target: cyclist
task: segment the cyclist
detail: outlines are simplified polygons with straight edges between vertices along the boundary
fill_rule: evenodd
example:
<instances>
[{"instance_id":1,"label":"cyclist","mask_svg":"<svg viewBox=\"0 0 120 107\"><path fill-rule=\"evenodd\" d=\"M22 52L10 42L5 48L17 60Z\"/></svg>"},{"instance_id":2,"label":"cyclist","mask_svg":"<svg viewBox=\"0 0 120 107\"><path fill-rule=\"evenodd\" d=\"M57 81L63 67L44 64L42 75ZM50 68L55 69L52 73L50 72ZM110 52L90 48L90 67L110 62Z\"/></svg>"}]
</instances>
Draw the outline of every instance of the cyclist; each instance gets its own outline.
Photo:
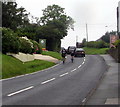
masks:
<instances>
[{"instance_id":1,"label":"cyclist","mask_svg":"<svg viewBox=\"0 0 120 107\"><path fill-rule=\"evenodd\" d=\"M75 50L71 52L71 59L72 63L73 63L75 52Z\"/></svg>"},{"instance_id":2,"label":"cyclist","mask_svg":"<svg viewBox=\"0 0 120 107\"><path fill-rule=\"evenodd\" d=\"M61 54L63 61L64 64L65 62L65 60L67 53L68 52L64 49L62 49Z\"/></svg>"}]
</instances>

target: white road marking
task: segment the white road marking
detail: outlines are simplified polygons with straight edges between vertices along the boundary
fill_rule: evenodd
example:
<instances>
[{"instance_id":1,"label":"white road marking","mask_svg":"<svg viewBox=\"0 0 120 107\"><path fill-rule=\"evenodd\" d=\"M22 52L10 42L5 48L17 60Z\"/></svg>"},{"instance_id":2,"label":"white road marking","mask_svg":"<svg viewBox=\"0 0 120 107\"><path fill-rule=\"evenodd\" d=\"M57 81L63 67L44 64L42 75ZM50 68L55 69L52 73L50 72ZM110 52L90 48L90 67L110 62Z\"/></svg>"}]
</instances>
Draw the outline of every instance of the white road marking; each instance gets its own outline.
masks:
<instances>
[{"instance_id":1,"label":"white road marking","mask_svg":"<svg viewBox=\"0 0 120 107\"><path fill-rule=\"evenodd\" d=\"M77 69L76 68L71 71L72 72L73 72Z\"/></svg>"},{"instance_id":2,"label":"white road marking","mask_svg":"<svg viewBox=\"0 0 120 107\"><path fill-rule=\"evenodd\" d=\"M33 75L39 73L43 71L47 72L47 70L51 69L61 64L63 62L59 63L49 68L44 69L39 71L27 74L22 75L9 78L5 79L1 79L0 81L4 81L14 79L26 76Z\"/></svg>"},{"instance_id":3,"label":"white road marking","mask_svg":"<svg viewBox=\"0 0 120 107\"><path fill-rule=\"evenodd\" d=\"M86 62L81 63L84 64Z\"/></svg>"},{"instance_id":4,"label":"white road marking","mask_svg":"<svg viewBox=\"0 0 120 107\"><path fill-rule=\"evenodd\" d=\"M33 88L35 86L30 86L30 87L23 89L20 90L13 93L7 95L8 97L9 95L9 97L14 95L28 90Z\"/></svg>"},{"instance_id":5,"label":"white road marking","mask_svg":"<svg viewBox=\"0 0 120 107\"><path fill-rule=\"evenodd\" d=\"M85 97L82 102L83 104L86 100L86 99Z\"/></svg>"},{"instance_id":6,"label":"white road marking","mask_svg":"<svg viewBox=\"0 0 120 107\"><path fill-rule=\"evenodd\" d=\"M82 67L80 66L82 65L78 66L78 68Z\"/></svg>"},{"instance_id":7,"label":"white road marking","mask_svg":"<svg viewBox=\"0 0 120 107\"><path fill-rule=\"evenodd\" d=\"M84 60L85 62L85 57Z\"/></svg>"},{"instance_id":8,"label":"white road marking","mask_svg":"<svg viewBox=\"0 0 120 107\"><path fill-rule=\"evenodd\" d=\"M41 83L42 84L44 84L52 81L56 79L54 78L47 80Z\"/></svg>"},{"instance_id":9,"label":"white road marking","mask_svg":"<svg viewBox=\"0 0 120 107\"><path fill-rule=\"evenodd\" d=\"M68 72L61 75L60 76L60 77L64 76L68 74L68 73Z\"/></svg>"}]
</instances>

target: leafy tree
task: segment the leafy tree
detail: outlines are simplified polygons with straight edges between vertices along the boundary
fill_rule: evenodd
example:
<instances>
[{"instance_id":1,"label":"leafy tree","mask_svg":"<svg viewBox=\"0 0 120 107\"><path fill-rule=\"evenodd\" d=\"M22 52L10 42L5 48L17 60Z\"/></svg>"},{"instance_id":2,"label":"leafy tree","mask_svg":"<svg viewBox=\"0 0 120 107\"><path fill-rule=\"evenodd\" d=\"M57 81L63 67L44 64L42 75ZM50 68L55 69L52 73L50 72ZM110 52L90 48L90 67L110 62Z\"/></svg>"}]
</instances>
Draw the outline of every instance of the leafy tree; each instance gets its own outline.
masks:
<instances>
[{"instance_id":1,"label":"leafy tree","mask_svg":"<svg viewBox=\"0 0 120 107\"><path fill-rule=\"evenodd\" d=\"M59 36L55 36L57 35L58 32L59 34L59 30L57 28L53 28L53 27L46 25L44 25L40 27L37 29L37 40L35 41L39 42L39 38L44 39L46 39L47 40L46 45L47 50L54 51L59 51L60 46L61 42Z\"/></svg>"},{"instance_id":2,"label":"leafy tree","mask_svg":"<svg viewBox=\"0 0 120 107\"><path fill-rule=\"evenodd\" d=\"M106 32L105 35L104 34L101 38L104 42L109 43L110 43L110 36L109 32Z\"/></svg>"},{"instance_id":3,"label":"leafy tree","mask_svg":"<svg viewBox=\"0 0 120 107\"><path fill-rule=\"evenodd\" d=\"M62 26L65 30L66 27L66 29L73 28L74 21L69 15L68 17L64 11L64 8L61 8L60 6L53 4L55 5L49 6L43 10L43 18L42 16L40 21L43 25L50 24L50 23L53 24L53 23L57 25L58 28L60 25L64 25L64 27Z\"/></svg>"},{"instance_id":4,"label":"leafy tree","mask_svg":"<svg viewBox=\"0 0 120 107\"><path fill-rule=\"evenodd\" d=\"M112 31L110 32L106 32L105 35L103 35L100 39L107 43L110 43L110 36L111 34L116 35L117 32L116 31Z\"/></svg>"},{"instance_id":5,"label":"leafy tree","mask_svg":"<svg viewBox=\"0 0 120 107\"><path fill-rule=\"evenodd\" d=\"M59 50L61 44L61 40L59 39L63 39L63 37L67 36L68 29L72 28L73 30L73 26L74 22L73 20L69 15L68 17L64 11L64 8L61 8L60 6L53 4L55 5L49 6L43 10L43 17L41 17L40 22L41 25L43 25L41 29L43 30L40 31L41 35L42 38L46 38L47 39L48 49L54 50L58 49ZM59 44L56 43L56 41L60 41L58 42ZM58 47L58 48L56 47L57 45ZM51 43L50 41L51 39Z\"/></svg>"},{"instance_id":6,"label":"leafy tree","mask_svg":"<svg viewBox=\"0 0 120 107\"><path fill-rule=\"evenodd\" d=\"M17 8L17 3L15 2L5 2L3 3L2 1L2 26L8 28L9 28L15 31L17 28L18 27L24 26L25 25L29 23L28 14L27 14L25 9L23 7L19 8Z\"/></svg>"},{"instance_id":7,"label":"leafy tree","mask_svg":"<svg viewBox=\"0 0 120 107\"><path fill-rule=\"evenodd\" d=\"M36 40L37 36L37 33L38 25L34 24L30 24L24 27L18 28L16 32L18 35L18 36L23 37L21 36L25 36L29 39Z\"/></svg>"},{"instance_id":8,"label":"leafy tree","mask_svg":"<svg viewBox=\"0 0 120 107\"><path fill-rule=\"evenodd\" d=\"M82 41L82 45L85 46L86 40L86 39L85 37Z\"/></svg>"}]
</instances>

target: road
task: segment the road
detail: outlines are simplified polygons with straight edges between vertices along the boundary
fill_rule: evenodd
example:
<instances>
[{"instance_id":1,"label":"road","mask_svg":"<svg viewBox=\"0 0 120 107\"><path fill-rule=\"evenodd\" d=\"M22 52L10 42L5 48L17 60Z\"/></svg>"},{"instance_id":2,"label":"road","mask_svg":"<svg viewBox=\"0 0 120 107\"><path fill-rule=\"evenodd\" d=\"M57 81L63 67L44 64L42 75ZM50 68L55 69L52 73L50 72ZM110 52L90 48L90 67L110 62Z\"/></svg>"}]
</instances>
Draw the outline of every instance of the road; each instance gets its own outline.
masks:
<instances>
[{"instance_id":1,"label":"road","mask_svg":"<svg viewBox=\"0 0 120 107\"><path fill-rule=\"evenodd\" d=\"M2 81L2 99L3 105L78 105L82 104L85 100L85 98L91 90L95 87L98 82L100 78L106 70L107 66L103 58L97 55L86 55L86 57L76 58L74 59L74 63L72 63L69 55L64 65L61 63L51 68L32 74L15 78L10 79Z\"/></svg>"}]
</instances>

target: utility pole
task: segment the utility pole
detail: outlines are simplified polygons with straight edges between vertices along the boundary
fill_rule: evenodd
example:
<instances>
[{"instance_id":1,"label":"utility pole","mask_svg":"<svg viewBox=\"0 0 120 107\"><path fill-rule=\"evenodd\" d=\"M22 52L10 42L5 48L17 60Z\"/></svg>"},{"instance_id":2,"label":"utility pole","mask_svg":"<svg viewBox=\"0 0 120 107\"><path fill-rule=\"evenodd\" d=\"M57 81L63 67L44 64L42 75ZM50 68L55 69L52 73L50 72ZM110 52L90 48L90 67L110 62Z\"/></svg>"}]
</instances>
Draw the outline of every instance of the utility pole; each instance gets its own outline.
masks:
<instances>
[{"instance_id":1,"label":"utility pole","mask_svg":"<svg viewBox=\"0 0 120 107\"><path fill-rule=\"evenodd\" d=\"M77 44L78 40L78 36L76 36L76 48L77 46L78 42Z\"/></svg>"},{"instance_id":2,"label":"utility pole","mask_svg":"<svg viewBox=\"0 0 120 107\"><path fill-rule=\"evenodd\" d=\"M78 41L78 36L76 36L76 44Z\"/></svg>"},{"instance_id":3,"label":"utility pole","mask_svg":"<svg viewBox=\"0 0 120 107\"><path fill-rule=\"evenodd\" d=\"M86 37L88 43L88 31L87 22L86 24Z\"/></svg>"}]
</instances>

